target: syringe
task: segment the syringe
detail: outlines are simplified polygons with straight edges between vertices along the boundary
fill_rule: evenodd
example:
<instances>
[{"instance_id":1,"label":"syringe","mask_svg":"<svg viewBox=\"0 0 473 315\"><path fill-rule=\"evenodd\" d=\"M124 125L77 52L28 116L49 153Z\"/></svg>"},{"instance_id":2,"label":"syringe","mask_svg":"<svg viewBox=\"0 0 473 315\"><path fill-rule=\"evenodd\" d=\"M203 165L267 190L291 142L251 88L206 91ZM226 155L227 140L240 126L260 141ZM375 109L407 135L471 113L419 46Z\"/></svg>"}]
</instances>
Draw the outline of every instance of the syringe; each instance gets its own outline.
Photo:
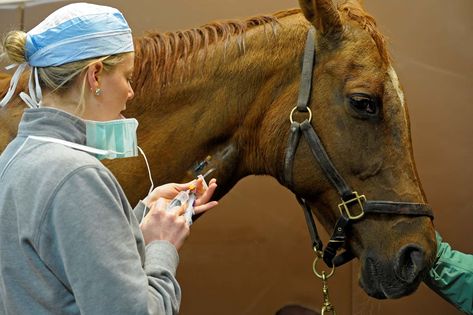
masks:
<instances>
[{"instance_id":1,"label":"syringe","mask_svg":"<svg viewBox=\"0 0 473 315\"><path fill-rule=\"evenodd\" d=\"M183 205L185 203L187 203L186 209L184 215L185 220L186 220L189 225L189 227L192 223L192 217L194 214L194 203L196 198L195 193L196 186L193 183L189 188L188 190L183 191L179 192L175 198L169 203L167 208L165 209L168 211L175 207L179 207ZM205 183L205 180L202 182Z\"/></svg>"},{"instance_id":2,"label":"syringe","mask_svg":"<svg viewBox=\"0 0 473 315\"><path fill-rule=\"evenodd\" d=\"M196 184L191 184L188 190L183 191L179 192L176 196L168 205L166 210L170 210L172 208L183 205L185 203L187 203L186 209L184 215L184 217L190 227L193 222L192 218L195 213L194 210L194 205L196 198ZM202 181L203 189L206 190L209 188L204 178L215 170L212 168L203 175L202 174L198 175L197 179L201 179Z\"/></svg>"},{"instance_id":3,"label":"syringe","mask_svg":"<svg viewBox=\"0 0 473 315\"><path fill-rule=\"evenodd\" d=\"M187 206L184 215L184 217L190 226L192 223L192 217L195 213L194 212L194 205L196 198L195 192L196 188L196 184L191 184L188 190L179 192L176 196L168 205L166 209L167 211L174 207L179 206L187 202ZM198 175L197 179L202 179L203 190L208 190L208 186L204 178L215 170L212 168L203 175ZM149 207L144 209L142 217L141 222L147 214Z\"/></svg>"}]
</instances>

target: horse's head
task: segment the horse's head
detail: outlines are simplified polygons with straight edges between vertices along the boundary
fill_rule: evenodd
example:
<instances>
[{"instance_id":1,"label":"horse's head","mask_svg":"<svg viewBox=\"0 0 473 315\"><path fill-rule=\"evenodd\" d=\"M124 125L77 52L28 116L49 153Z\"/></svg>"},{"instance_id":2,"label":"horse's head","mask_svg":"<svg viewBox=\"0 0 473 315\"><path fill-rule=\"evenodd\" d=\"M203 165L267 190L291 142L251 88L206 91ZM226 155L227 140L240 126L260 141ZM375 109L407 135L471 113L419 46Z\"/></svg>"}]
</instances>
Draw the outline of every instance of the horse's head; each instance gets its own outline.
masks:
<instances>
[{"instance_id":1,"label":"horse's head","mask_svg":"<svg viewBox=\"0 0 473 315\"><path fill-rule=\"evenodd\" d=\"M331 161L347 185L370 200L378 200L410 203L422 206L425 200L416 171L411 144L408 116L403 94L384 45L383 37L377 32L374 20L365 13L358 2L349 1L336 8L330 0L299 0L305 17L318 30L315 42L316 60L312 73L313 81L309 106L313 113L312 124ZM345 247L361 260L360 284L369 295L378 298L396 298L412 293L418 286L435 257L434 229L430 217L419 213L402 213L403 206L397 205L393 214L377 213L377 206L375 202L371 206L374 213L365 212L361 218L350 220ZM340 191L328 177L322 166L313 155L307 141L301 139L295 152L292 170L292 190L306 199L314 208L317 216L327 230L331 232L339 217ZM350 207L360 208L357 201ZM360 209L348 210L359 213Z\"/></svg>"}]
</instances>

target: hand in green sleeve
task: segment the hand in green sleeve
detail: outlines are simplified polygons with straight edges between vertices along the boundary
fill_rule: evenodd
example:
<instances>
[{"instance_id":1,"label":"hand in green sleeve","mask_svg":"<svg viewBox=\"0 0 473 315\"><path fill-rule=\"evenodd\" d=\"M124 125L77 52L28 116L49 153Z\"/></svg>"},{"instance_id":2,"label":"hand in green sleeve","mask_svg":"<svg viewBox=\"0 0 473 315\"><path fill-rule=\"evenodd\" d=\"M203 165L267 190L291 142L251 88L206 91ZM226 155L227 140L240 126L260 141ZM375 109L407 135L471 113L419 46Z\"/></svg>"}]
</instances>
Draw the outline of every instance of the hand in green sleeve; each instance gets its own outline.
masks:
<instances>
[{"instance_id":1,"label":"hand in green sleeve","mask_svg":"<svg viewBox=\"0 0 473 315\"><path fill-rule=\"evenodd\" d=\"M430 288L456 307L467 314L473 314L473 255L453 250L450 245L442 241L441 237L436 231L437 247L437 255L434 263L424 281Z\"/></svg>"}]
</instances>

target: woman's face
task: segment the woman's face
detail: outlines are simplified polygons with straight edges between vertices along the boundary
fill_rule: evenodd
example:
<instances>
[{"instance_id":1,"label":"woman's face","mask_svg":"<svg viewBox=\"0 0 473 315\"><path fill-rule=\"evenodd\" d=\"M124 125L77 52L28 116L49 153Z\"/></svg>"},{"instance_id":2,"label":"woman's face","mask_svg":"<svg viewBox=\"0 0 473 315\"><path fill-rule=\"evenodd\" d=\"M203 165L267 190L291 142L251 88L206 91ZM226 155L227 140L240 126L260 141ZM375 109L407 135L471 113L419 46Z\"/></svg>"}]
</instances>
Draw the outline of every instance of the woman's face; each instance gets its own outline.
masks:
<instances>
[{"instance_id":1,"label":"woman's face","mask_svg":"<svg viewBox=\"0 0 473 315\"><path fill-rule=\"evenodd\" d=\"M123 118L120 113L126 109L126 102L135 96L130 83L133 74L134 60L134 53L127 53L124 57L122 62L109 71L102 70L97 77L98 84L98 88L100 88L100 95L93 95L93 101L86 108L84 119L100 121L105 121Z\"/></svg>"}]
</instances>

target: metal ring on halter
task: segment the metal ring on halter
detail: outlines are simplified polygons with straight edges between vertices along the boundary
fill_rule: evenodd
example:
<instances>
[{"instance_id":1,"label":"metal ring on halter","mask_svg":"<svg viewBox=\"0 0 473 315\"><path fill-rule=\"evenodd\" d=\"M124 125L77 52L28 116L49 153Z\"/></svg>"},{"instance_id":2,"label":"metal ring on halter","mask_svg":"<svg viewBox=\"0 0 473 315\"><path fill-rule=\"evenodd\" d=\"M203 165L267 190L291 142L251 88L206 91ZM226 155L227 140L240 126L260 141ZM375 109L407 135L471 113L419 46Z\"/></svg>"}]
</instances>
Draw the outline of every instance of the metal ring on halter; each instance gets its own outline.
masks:
<instances>
[{"instance_id":1,"label":"metal ring on halter","mask_svg":"<svg viewBox=\"0 0 473 315\"><path fill-rule=\"evenodd\" d=\"M317 254L313 262L313 271L316 276L324 281L330 278L334 273L335 269L335 265L332 265L332 267L330 272L327 276L325 273L326 272L319 273L317 270L317 263L322 257L322 256Z\"/></svg>"},{"instance_id":2,"label":"metal ring on halter","mask_svg":"<svg viewBox=\"0 0 473 315\"><path fill-rule=\"evenodd\" d=\"M290 120L291 124L294 123L293 116L293 115L295 111L298 107L296 106L291 110L290 115ZM312 117L312 113L309 107L306 107L306 110L307 108L309 114L309 118L308 121L311 122Z\"/></svg>"}]
</instances>

